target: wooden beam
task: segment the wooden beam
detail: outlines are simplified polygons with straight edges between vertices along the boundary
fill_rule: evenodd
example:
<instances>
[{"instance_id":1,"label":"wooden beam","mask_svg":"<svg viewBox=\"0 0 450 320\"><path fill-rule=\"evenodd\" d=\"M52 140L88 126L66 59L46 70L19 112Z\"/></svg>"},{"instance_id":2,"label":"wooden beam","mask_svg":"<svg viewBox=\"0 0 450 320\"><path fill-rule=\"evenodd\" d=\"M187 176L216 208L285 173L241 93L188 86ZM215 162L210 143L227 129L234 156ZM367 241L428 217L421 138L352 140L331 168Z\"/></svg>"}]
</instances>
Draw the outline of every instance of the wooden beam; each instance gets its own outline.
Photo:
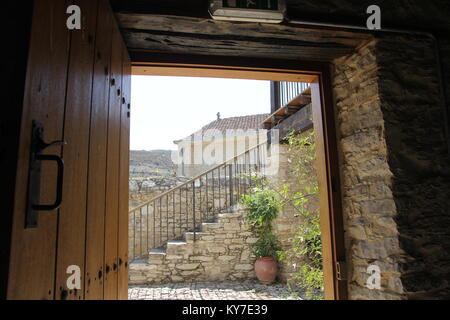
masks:
<instances>
[{"instance_id":1,"label":"wooden beam","mask_svg":"<svg viewBox=\"0 0 450 320\"><path fill-rule=\"evenodd\" d=\"M272 123L277 123L283 120L284 120L285 117L283 116L276 115L272 115L271 118Z\"/></svg>"},{"instance_id":2,"label":"wooden beam","mask_svg":"<svg viewBox=\"0 0 450 320\"><path fill-rule=\"evenodd\" d=\"M287 116L289 116L297 112L300 108L301 107L291 106L287 106L287 107L283 109L284 114Z\"/></svg>"},{"instance_id":3,"label":"wooden beam","mask_svg":"<svg viewBox=\"0 0 450 320\"><path fill-rule=\"evenodd\" d=\"M307 105L311 103L311 96L309 95L302 94L298 96L290 102L289 102L287 106L292 107L298 106L301 107Z\"/></svg>"},{"instance_id":4,"label":"wooden beam","mask_svg":"<svg viewBox=\"0 0 450 320\"><path fill-rule=\"evenodd\" d=\"M151 0L109 0L114 11L115 12L128 12L154 14L167 14L185 16L201 17L205 18L210 16L208 10L208 0Z\"/></svg>"},{"instance_id":5,"label":"wooden beam","mask_svg":"<svg viewBox=\"0 0 450 320\"><path fill-rule=\"evenodd\" d=\"M219 55L290 58L299 58L311 60L328 61L350 53L363 42L370 40L373 36L366 34L343 31L312 29L288 25L225 22L210 19L162 15L123 13L117 13L117 18L128 48L152 50L162 52Z\"/></svg>"},{"instance_id":6,"label":"wooden beam","mask_svg":"<svg viewBox=\"0 0 450 320\"><path fill-rule=\"evenodd\" d=\"M265 71L238 69L227 69L223 68L221 69L210 66L195 68L182 66L174 67L166 67L162 65L143 64L139 65L134 65L132 68L132 75L173 76L204 77L226 78L237 79L267 80L274 81L278 81L311 82L317 82L317 76L313 75L285 72L287 73L276 73Z\"/></svg>"}]
</instances>

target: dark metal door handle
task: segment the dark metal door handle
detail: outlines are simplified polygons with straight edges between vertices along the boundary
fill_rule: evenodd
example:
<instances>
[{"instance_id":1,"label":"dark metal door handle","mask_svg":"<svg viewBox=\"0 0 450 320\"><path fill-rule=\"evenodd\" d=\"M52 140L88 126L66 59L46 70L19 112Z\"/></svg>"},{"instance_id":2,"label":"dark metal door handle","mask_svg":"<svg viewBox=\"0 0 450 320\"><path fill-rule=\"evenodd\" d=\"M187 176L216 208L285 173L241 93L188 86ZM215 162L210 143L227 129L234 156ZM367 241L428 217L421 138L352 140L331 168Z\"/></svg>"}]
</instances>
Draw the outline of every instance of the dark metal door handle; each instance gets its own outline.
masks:
<instances>
[{"instance_id":1,"label":"dark metal door handle","mask_svg":"<svg viewBox=\"0 0 450 320\"><path fill-rule=\"evenodd\" d=\"M42 161L55 161L58 167L57 180L56 199L54 203L50 205L38 205L32 204L32 209L39 211L52 211L57 209L61 206L62 200L63 183L64 169L64 163L62 159L58 156L54 155L37 155L35 160Z\"/></svg>"},{"instance_id":2,"label":"dark metal door handle","mask_svg":"<svg viewBox=\"0 0 450 320\"><path fill-rule=\"evenodd\" d=\"M30 158L28 180L28 201L25 225L25 228L36 228L38 224L38 211L52 211L58 209L62 202L62 198L64 170L64 162L58 155L47 155L41 154L42 151L50 146L67 144L63 141L55 141L51 143L45 143L43 140L43 126L36 121L33 121L32 130L32 135L30 151ZM58 170L57 179L56 198L54 204L37 204L40 198L40 189L41 165L42 161L52 161L56 162Z\"/></svg>"}]
</instances>

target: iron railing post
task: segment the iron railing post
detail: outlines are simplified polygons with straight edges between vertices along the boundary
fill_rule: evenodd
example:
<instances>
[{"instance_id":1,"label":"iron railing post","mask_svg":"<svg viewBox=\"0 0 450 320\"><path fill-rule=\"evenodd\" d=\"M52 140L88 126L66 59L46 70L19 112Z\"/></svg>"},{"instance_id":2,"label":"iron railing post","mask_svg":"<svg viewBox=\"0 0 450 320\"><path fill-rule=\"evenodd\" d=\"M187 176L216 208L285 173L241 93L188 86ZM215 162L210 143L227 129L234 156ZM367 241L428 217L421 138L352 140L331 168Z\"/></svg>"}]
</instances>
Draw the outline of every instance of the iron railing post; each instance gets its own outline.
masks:
<instances>
[{"instance_id":1,"label":"iron railing post","mask_svg":"<svg viewBox=\"0 0 450 320\"><path fill-rule=\"evenodd\" d=\"M148 203L146 207L147 209L147 216L146 231L147 229L146 234L146 239L147 237L146 244L147 244L146 249L147 254L148 254L149 248L149 205Z\"/></svg>"},{"instance_id":2,"label":"iron railing post","mask_svg":"<svg viewBox=\"0 0 450 320\"><path fill-rule=\"evenodd\" d=\"M206 174L205 181L206 179L205 184L205 195L206 211L206 219L209 220L209 210L208 193L208 174Z\"/></svg>"},{"instance_id":3,"label":"iron railing post","mask_svg":"<svg viewBox=\"0 0 450 320\"><path fill-rule=\"evenodd\" d=\"M168 195L167 193L166 200L166 209L165 213L166 217L166 237L167 239L165 240L169 240L169 200Z\"/></svg>"},{"instance_id":4,"label":"iron railing post","mask_svg":"<svg viewBox=\"0 0 450 320\"><path fill-rule=\"evenodd\" d=\"M230 207L234 206L233 205L233 189L232 178L233 180L232 175L232 164L230 164L229 167L229 183L230 199Z\"/></svg>"},{"instance_id":5,"label":"iron railing post","mask_svg":"<svg viewBox=\"0 0 450 320\"><path fill-rule=\"evenodd\" d=\"M162 242L162 196L159 200L159 213L160 217L159 226L159 236L160 234L158 246L160 246Z\"/></svg>"},{"instance_id":6,"label":"iron railing post","mask_svg":"<svg viewBox=\"0 0 450 320\"><path fill-rule=\"evenodd\" d=\"M196 224L195 207L195 182L192 182L193 194L192 206L193 212L193 226L194 242L196 241Z\"/></svg>"},{"instance_id":7,"label":"iron railing post","mask_svg":"<svg viewBox=\"0 0 450 320\"><path fill-rule=\"evenodd\" d=\"M218 189L219 187L218 194L219 206L219 210L222 210L222 205L221 196L222 198L221 191L221 181L220 166L218 169Z\"/></svg>"},{"instance_id":8,"label":"iron railing post","mask_svg":"<svg viewBox=\"0 0 450 320\"><path fill-rule=\"evenodd\" d=\"M175 224L176 224L175 219L176 212L175 203L175 192L172 192L172 219L173 227L172 229L173 233L173 237L177 236L176 235Z\"/></svg>"},{"instance_id":9,"label":"iron railing post","mask_svg":"<svg viewBox=\"0 0 450 320\"><path fill-rule=\"evenodd\" d=\"M203 221L203 217L202 204L202 191L201 193L202 187L202 177L200 177L199 180L199 203L200 219L200 226Z\"/></svg>"},{"instance_id":10,"label":"iron railing post","mask_svg":"<svg viewBox=\"0 0 450 320\"><path fill-rule=\"evenodd\" d=\"M135 260L136 256L136 210L134 210L133 213L133 260Z\"/></svg>"},{"instance_id":11,"label":"iron railing post","mask_svg":"<svg viewBox=\"0 0 450 320\"><path fill-rule=\"evenodd\" d=\"M157 247L156 246L156 217L155 219L156 211L156 203L154 200L152 204L153 210L152 214L153 218L153 248Z\"/></svg>"},{"instance_id":12,"label":"iron railing post","mask_svg":"<svg viewBox=\"0 0 450 320\"><path fill-rule=\"evenodd\" d=\"M214 174L214 170L211 172L212 176L212 210L214 213L215 209L215 187Z\"/></svg>"},{"instance_id":13,"label":"iron railing post","mask_svg":"<svg viewBox=\"0 0 450 320\"><path fill-rule=\"evenodd\" d=\"M179 214L180 214L179 222L180 232L181 235L182 231L182 202L182 188L178 189L180 190L179 195L179 199L180 205L179 203L180 210Z\"/></svg>"},{"instance_id":14,"label":"iron railing post","mask_svg":"<svg viewBox=\"0 0 450 320\"><path fill-rule=\"evenodd\" d=\"M139 257L143 256L142 255L142 206L139 211L140 211L140 215L139 226L140 230L139 235L140 244L139 242Z\"/></svg>"},{"instance_id":15,"label":"iron railing post","mask_svg":"<svg viewBox=\"0 0 450 320\"><path fill-rule=\"evenodd\" d=\"M186 186L186 204L185 208L186 222L186 229L189 229L189 218L188 203L188 199L189 193L188 186Z\"/></svg>"}]
</instances>

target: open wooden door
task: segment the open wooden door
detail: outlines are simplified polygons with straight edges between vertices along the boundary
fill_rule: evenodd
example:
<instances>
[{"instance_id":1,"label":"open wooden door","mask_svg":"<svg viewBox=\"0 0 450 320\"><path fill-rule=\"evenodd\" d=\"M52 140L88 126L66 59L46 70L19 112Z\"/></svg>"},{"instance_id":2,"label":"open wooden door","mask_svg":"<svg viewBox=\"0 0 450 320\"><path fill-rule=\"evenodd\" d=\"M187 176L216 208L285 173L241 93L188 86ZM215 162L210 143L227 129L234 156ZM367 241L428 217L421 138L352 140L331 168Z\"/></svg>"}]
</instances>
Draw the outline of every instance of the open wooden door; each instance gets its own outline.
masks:
<instances>
[{"instance_id":1,"label":"open wooden door","mask_svg":"<svg viewBox=\"0 0 450 320\"><path fill-rule=\"evenodd\" d=\"M127 299L128 177L130 82L131 64L108 0L40 0L34 2L33 17L29 49L19 147L7 292L7 299ZM81 7L81 29L69 30L66 26L68 6L73 4ZM38 143L41 137L44 142L65 141L48 146ZM56 204L57 209L44 205ZM80 275L77 282L77 269Z\"/></svg>"}]
</instances>

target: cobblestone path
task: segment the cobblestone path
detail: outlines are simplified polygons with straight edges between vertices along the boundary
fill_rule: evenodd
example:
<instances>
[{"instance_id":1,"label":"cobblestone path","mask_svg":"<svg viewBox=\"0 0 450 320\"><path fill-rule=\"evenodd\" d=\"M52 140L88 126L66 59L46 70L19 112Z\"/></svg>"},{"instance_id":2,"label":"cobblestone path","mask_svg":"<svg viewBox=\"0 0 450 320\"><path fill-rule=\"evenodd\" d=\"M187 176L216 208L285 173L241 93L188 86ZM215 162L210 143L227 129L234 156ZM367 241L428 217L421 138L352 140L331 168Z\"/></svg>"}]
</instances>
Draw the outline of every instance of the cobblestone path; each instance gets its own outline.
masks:
<instances>
[{"instance_id":1,"label":"cobblestone path","mask_svg":"<svg viewBox=\"0 0 450 320\"><path fill-rule=\"evenodd\" d=\"M256 281L249 280L245 281L204 282L200 283L179 283L139 286L129 286L129 299L132 300L284 300L301 299L299 298L290 296L285 284L281 284L263 285Z\"/></svg>"}]
</instances>

